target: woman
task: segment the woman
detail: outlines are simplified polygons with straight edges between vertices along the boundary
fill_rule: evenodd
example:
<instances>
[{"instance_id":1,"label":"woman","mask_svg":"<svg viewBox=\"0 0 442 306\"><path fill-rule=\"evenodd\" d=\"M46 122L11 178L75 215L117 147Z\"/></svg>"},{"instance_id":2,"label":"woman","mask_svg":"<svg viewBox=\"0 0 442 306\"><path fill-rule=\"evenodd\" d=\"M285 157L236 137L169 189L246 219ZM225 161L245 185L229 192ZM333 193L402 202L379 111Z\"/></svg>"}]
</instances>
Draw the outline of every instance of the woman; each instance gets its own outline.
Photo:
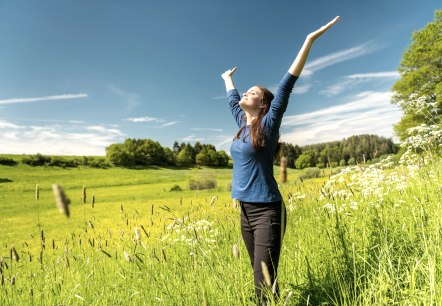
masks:
<instances>
[{"instance_id":1,"label":"woman","mask_svg":"<svg viewBox=\"0 0 442 306\"><path fill-rule=\"evenodd\" d=\"M275 96L266 88L259 86L252 87L240 97L233 83L232 77L237 67L228 70L222 74L225 84L231 110L234 117L240 129L233 140L230 150L233 161L232 198L239 200L241 207L241 232L253 267L256 297L260 300L264 298L262 289L265 284L266 267L271 285L275 284L282 240L285 229L285 208L273 172L273 161L278 139L282 117L286 109L291 91L303 68L313 42L339 20L339 15L327 24L316 31L309 34L292 65L280 83Z\"/></svg>"}]
</instances>

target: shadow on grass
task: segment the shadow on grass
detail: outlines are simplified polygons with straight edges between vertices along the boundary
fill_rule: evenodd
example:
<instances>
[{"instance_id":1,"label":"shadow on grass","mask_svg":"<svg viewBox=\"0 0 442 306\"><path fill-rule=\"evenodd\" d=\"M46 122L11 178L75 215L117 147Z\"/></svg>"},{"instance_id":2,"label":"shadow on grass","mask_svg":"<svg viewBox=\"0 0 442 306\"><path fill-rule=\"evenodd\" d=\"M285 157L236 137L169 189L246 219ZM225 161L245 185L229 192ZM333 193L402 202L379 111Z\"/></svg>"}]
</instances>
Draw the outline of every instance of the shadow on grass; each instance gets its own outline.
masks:
<instances>
[{"instance_id":1,"label":"shadow on grass","mask_svg":"<svg viewBox=\"0 0 442 306\"><path fill-rule=\"evenodd\" d=\"M0 178L0 183L4 183L13 182L13 181L7 178Z\"/></svg>"},{"instance_id":2,"label":"shadow on grass","mask_svg":"<svg viewBox=\"0 0 442 306\"><path fill-rule=\"evenodd\" d=\"M348 296L343 296L342 288L346 288L350 291L352 290L354 284L352 274L343 272L347 275L333 276L329 274L330 271L320 278L316 278L312 275L312 271L306 257L308 269L308 282L300 285L293 285L295 284L288 285L293 292L296 299L292 301L293 305L339 305L348 301Z\"/></svg>"}]
</instances>

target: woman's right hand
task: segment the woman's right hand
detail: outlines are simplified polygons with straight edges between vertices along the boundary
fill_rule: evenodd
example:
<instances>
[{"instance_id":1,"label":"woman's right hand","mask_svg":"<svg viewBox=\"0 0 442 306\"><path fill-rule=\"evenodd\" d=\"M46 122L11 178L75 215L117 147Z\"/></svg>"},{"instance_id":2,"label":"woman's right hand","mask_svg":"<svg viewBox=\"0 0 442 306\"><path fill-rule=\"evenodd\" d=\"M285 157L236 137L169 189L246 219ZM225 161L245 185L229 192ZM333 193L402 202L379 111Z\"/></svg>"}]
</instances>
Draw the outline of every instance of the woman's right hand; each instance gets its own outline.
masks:
<instances>
[{"instance_id":1,"label":"woman's right hand","mask_svg":"<svg viewBox=\"0 0 442 306\"><path fill-rule=\"evenodd\" d=\"M232 76L236 70L238 68L236 67L233 68L228 70L224 72L221 76L224 80L227 80L232 78Z\"/></svg>"}]
</instances>

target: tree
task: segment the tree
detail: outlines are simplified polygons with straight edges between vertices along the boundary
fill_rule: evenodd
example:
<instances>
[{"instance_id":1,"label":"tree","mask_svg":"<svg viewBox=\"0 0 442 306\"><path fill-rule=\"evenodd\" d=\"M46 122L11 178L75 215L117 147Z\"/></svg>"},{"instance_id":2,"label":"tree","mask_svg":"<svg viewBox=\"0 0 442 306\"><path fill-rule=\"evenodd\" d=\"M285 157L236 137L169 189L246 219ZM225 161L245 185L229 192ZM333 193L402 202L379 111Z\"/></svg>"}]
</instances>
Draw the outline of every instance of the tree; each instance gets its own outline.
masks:
<instances>
[{"instance_id":1,"label":"tree","mask_svg":"<svg viewBox=\"0 0 442 306\"><path fill-rule=\"evenodd\" d=\"M168 165L175 165L176 163L176 157L173 151L169 148L165 147L164 149L163 147L164 153L165 163Z\"/></svg>"},{"instance_id":2,"label":"tree","mask_svg":"<svg viewBox=\"0 0 442 306\"><path fill-rule=\"evenodd\" d=\"M179 165L184 166L188 166L192 164L193 164L193 160L189 153L188 154L187 150L181 150L178 155L176 159L176 163Z\"/></svg>"},{"instance_id":3,"label":"tree","mask_svg":"<svg viewBox=\"0 0 442 306\"><path fill-rule=\"evenodd\" d=\"M180 147L180 146L176 140L173 145L173 152L176 154L178 154L181 148Z\"/></svg>"},{"instance_id":4,"label":"tree","mask_svg":"<svg viewBox=\"0 0 442 306\"><path fill-rule=\"evenodd\" d=\"M216 151L211 149L211 150L208 151L209 161L209 165L212 166L216 166L214 167L218 166L218 158L217 153Z\"/></svg>"},{"instance_id":5,"label":"tree","mask_svg":"<svg viewBox=\"0 0 442 306\"><path fill-rule=\"evenodd\" d=\"M429 97L429 103L435 103L438 107L438 114L442 109L442 10L437 10L435 13L434 21L429 23L421 30L413 33L411 43L404 53L398 70L402 77L394 84L393 89L394 90L393 103L397 103L406 111L409 102L414 99L413 95ZM425 117L412 111L408 111L394 127L396 133L402 141L407 137L407 129L427 122Z\"/></svg>"},{"instance_id":6,"label":"tree","mask_svg":"<svg viewBox=\"0 0 442 306\"><path fill-rule=\"evenodd\" d=\"M312 157L310 154L306 153L302 153L298 158L295 163L297 169L302 169L313 166L312 165Z\"/></svg>"},{"instance_id":7,"label":"tree","mask_svg":"<svg viewBox=\"0 0 442 306\"><path fill-rule=\"evenodd\" d=\"M165 163L164 151L159 142L156 142L150 139L135 139L136 147L134 151L136 165L140 165L145 166L153 164L156 165L161 165Z\"/></svg>"},{"instance_id":8,"label":"tree","mask_svg":"<svg viewBox=\"0 0 442 306\"><path fill-rule=\"evenodd\" d=\"M202 150L202 146L198 140L196 143L195 141L194 147L195 155L197 155Z\"/></svg>"},{"instance_id":9,"label":"tree","mask_svg":"<svg viewBox=\"0 0 442 306\"><path fill-rule=\"evenodd\" d=\"M206 150L200 150L202 151L197 154L195 161L197 165L201 165L208 166L210 162L210 158Z\"/></svg>"},{"instance_id":10,"label":"tree","mask_svg":"<svg viewBox=\"0 0 442 306\"><path fill-rule=\"evenodd\" d=\"M185 149L187 152L191 157L194 162L195 160L195 158L196 156L194 148L189 144L191 143L187 143L185 147Z\"/></svg>"},{"instance_id":11,"label":"tree","mask_svg":"<svg viewBox=\"0 0 442 306\"><path fill-rule=\"evenodd\" d=\"M229 157L225 151L221 150L216 152L218 164L218 166L223 167L227 166L229 162Z\"/></svg>"},{"instance_id":12,"label":"tree","mask_svg":"<svg viewBox=\"0 0 442 306\"><path fill-rule=\"evenodd\" d=\"M123 144L111 144L110 146L106 148L106 156L110 162L116 166L129 167L134 166L135 162L134 156L127 151L126 150Z\"/></svg>"}]
</instances>

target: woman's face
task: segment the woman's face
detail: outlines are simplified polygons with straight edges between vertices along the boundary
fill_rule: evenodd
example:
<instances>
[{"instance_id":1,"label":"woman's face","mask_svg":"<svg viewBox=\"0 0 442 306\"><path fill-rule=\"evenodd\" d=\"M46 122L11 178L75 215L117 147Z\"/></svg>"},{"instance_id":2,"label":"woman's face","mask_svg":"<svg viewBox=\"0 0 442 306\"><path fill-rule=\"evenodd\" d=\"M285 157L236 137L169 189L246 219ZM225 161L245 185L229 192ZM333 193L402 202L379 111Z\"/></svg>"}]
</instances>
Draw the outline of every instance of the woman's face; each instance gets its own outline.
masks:
<instances>
[{"instance_id":1,"label":"woman's face","mask_svg":"<svg viewBox=\"0 0 442 306\"><path fill-rule=\"evenodd\" d=\"M239 103L240 107L245 111L255 111L260 109L261 108L265 107L263 102L262 101L262 94L263 96L262 90L255 86L252 86L247 92L243 93L243 96Z\"/></svg>"}]
</instances>

